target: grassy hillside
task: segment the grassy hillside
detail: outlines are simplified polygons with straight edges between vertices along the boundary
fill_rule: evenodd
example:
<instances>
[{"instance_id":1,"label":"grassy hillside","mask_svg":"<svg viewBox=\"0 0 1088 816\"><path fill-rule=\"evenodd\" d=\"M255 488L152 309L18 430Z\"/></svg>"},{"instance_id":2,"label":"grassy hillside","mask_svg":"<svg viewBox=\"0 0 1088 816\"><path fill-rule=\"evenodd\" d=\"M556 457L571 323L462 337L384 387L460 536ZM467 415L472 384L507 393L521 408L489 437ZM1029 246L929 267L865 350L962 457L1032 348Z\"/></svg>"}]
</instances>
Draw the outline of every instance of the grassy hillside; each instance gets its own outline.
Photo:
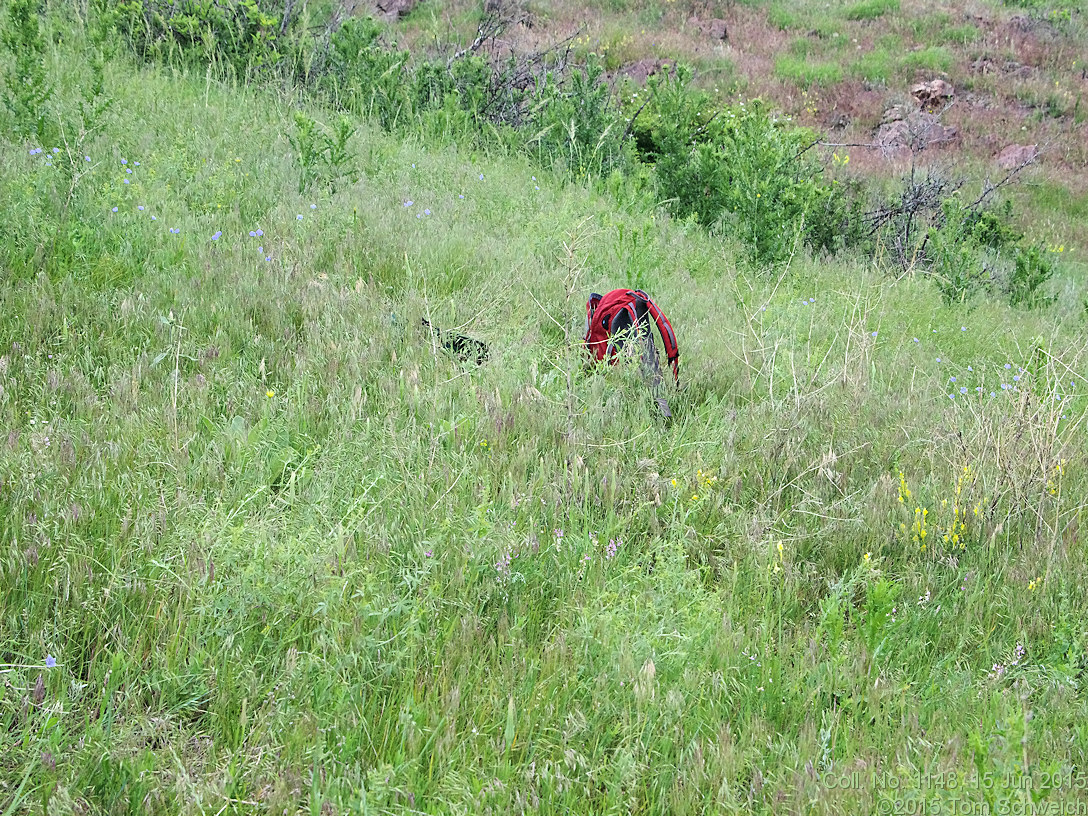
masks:
<instances>
[{"instance_id":1,"label":"grassy hillside","mask_svg":"<svg viewBox=\"0 0 1088 816\"><path fill-rule=\"evenodd\" d=\"M989 298L945 307L931 279L889 276L870 258L810 259L802 250L765 273L735 263L736 247L691 223L672 221L624 182L572 185L515 155L422 138L394 138L358 119L346 144L359 181L300 195L295 110L330 124L337 114L292 90L219 82L206 73L135 65L122 54L104 64L104 92L115 101L93 134L67 130L56 145L0 138L0 192L9 224L0 236L0 559L0 807L3 813L840 813L889 812L895 796L1015 808L1085 802L1086 718L1086 345L1080 280L1063 277L1054 307L1026 312ZM631 369L586 372L579 344L586 294L634 283L649 290L678 330L683 386L664 425ZM54 22L46 59L59 111L71 123L93 75L82 31ZM480 367L460 365L418 327L422 317L489 342L492 360Z\"/></svg>"},{"instance_id":2,"label":"grassy hillside","mask_svg":"<svg viewBox=\"0 0 1088 816\"><path fill-rule=\"evenodd\" d=\"M799 122L814 128L829 142L849 145L850 176L892 178L902 173L910 158L870 147L888 109L913 102L909 91L915 83L944 77L956 91L941 120L959 130L956 140L931 150L924 162L962 169L974 178L1003 176L993 159L1009 144L1039 145L1041 172L1009 195L1024 214L1022 222L1055 243L1088 248L1088 223L1083 216L1088 197L1088 7L1082 0L973 0L969 3L928 0L602 0L588 3L540 0L507 6L524 10L527 24L514 25L503 34L498 50L531 50L571 35L577 57L597 56L611 73L621 77L642 65L682 60L697 69L696 83L728 100L764 98ZM479 16L474 0L421 1L402 19L388 22L390 35L421 55L450 42L471 41ZM360 14L376 11L375 3L358 0L346 4Z\"/></svg>"}]
</instances>

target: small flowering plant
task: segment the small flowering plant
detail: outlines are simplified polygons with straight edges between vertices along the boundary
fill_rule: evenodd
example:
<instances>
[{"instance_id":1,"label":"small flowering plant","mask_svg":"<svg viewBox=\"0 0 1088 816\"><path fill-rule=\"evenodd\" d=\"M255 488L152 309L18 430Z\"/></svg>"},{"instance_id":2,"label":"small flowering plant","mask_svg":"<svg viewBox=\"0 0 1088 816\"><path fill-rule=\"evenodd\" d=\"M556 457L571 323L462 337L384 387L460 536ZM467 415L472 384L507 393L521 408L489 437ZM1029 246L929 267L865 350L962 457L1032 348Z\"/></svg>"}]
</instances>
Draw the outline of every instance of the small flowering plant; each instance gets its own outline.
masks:
<instances>
[{"instance_id":1,"label":"small flowering plant","mask_svg":"<svg viewBox=\"0 0 1088 816\"><path fill-rule=\"evenodd\" d=\"M899 473L898 503L904 508L902 515L906 517L899 525L900 536L909 547L918 552L932 554L939 548L946 552L964 550L969 543L978 539L983 518L984 499L971 495L977 479L972 465L966 465L958 476L951 496L936 503L932 515L929 509L920 502L916 503L903 472Z\"/></svg>"}]
</instances>

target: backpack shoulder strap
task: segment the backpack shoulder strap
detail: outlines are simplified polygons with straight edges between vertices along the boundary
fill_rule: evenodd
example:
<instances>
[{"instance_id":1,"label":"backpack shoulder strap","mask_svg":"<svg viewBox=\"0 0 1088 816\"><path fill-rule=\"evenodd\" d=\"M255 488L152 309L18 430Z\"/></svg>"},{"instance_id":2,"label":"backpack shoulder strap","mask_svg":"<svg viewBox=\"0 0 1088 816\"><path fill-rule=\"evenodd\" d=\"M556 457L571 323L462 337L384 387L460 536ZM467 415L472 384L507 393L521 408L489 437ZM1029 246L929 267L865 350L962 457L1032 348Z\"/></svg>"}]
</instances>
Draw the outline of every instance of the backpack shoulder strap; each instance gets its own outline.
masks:
<instances>
[{"instance_id":1,"label":"backpack shoulder strap","mask_svg":"<svg viewBox=\"0 0 1088 816\"><path fill-rule=\"evenodd\" d=\"M670 322L660 309L646 293L640 290L636 293L645 300L650 314L655 321L662 339L667 359L673 371L677 388L679 385L678 363L679 353L674 332Z\"/></svg>"},{"instance_id":2,"label":"backpack shoulder strap","mask_svg":"<svg viewBox=\"0 0 1088 816\"><path fill-rule=\"evenodd\" d=\"M594 315L602 299L601 295L594 292L590 296L586 304L586 321L584 343L588 345L590 341L590 336L592 331Z\"/></svg>"}]
</instances>

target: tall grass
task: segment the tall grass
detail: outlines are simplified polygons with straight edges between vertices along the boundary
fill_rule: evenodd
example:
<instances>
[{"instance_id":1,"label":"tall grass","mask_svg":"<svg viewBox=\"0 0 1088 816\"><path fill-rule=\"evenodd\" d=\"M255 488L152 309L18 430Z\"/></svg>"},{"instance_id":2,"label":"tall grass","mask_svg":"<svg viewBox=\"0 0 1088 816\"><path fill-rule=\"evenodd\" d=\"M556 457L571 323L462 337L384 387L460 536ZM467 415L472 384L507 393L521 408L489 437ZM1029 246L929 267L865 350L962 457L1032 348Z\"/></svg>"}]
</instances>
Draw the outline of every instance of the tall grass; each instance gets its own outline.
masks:
<instances>
[{"instance_id":1,"label":"tall grass","mask_svg":"<svg viewBox=\"0 0 1088 816\"><path fill-rule=\"evenodd\" d=\"M104 77L117 114L79 145L90 168L77 185L71 221L58 221L68 184L51 145L0 139L0 191L13 218L0 243L0 730L0 804L6 813L868 812L893 794L867 774L879 770L913 794L1012 805L1071 800L1073 787L1042 788L1038 772L1076 774L1085 760L1085 479L1083 318L1071 304L1027 314L993 303L945 308L929 280L892 280L866 261L793 259L767 277L737 271L731 246L627 199L560 182L525 160L391 138L361 121L347 145L362 176L334 192L297 193L300 168L288 141L295 109L332 119L291 93L221 85L205 77L111 62ZM578 344L585 295L630 282L646 286L678 328L684 385L664 426L631 368L586 372ZM421 316L488 341L492 362L464 368L417 328ZM50 54L56 76L85 75L79 43L66 38ZM967 793L934 783L937 773L998 780ZM79 88L59 85L55 111L72 116Z\"/></svg>"}]
</instances>

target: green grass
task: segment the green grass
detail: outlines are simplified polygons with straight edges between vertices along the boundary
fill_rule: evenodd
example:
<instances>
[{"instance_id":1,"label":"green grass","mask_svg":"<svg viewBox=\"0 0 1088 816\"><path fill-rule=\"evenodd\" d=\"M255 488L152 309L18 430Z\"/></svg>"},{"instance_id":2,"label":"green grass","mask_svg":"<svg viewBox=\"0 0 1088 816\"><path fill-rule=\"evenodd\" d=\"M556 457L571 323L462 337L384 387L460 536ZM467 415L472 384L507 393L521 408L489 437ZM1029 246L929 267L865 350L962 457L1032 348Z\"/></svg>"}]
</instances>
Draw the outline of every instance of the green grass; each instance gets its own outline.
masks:
<instances>
[{"instance_id":1,"label":"green grass","mask_svg":"<svg viewBox=\"0 0 1088 816\"><path fill-rule=\"evenodd\" d=\"M775 59L774 66L775 75L781 79L793 83L802 88L806 88L814 84L825 86L841 81L843 73L840 65L833 62L817 62L789 54L783 54Z\"/></svg>"},{"instance_id":2,"label":"green grass","mask_svg":"<svg viewBox=\"0 0 1088 816\"><path fill-rule=\"evenodd\" d=\"M945 72L950 70L955 60L953 53L943 46L927 46L904 53L899 61L900 66L905 69L912 70L936 71Z\"/></svg>"},{"instance_id":3,"label":"green grass","mask_svg":"<svg viewBox=\"0 0 1088 816\"><path fill-rule=\"evenodd\" d=\"M1085 763L1085 574L1084 317L1072 296L1047 313L1017 312L989 300L948 309L925 278L891 279L867 259L804 259L762 276L737 268L730 245L648 208L641 197L563 184L522 159L384 135L362 121L349 146L364 175L356 185L298 196L299 169L288 140L297 106L324 122L336 114L290 92L247 88L115 60L106 73L116 112L98 134L69 146L93 158L74 190L33 143L0 136L0 194L10 219L0 243L0 722L0 805L6 813L548 813L872 813L890 789L837 783L844 769L881 770L914 793L942 797L943 787L918 788L919 772L988 774L1020 784L1026 771L1076 773ZM633 370L585 371L578 343L586 294L639 280L673 319L683 356L673 424L658 422ZM417 328L422 316L490 342L491 362L462 368ZM50 54L59 92L53 109L71 120L85 63L75 37ZM993 806L1019 807L1030 793L997 784ZM914 507L929 509L925 550L913 539ZM1069 797L1034 786L1047 804Z\"/></svg>"},{"instance_id":4,"label":"green grass","mask_svg":"<svg viewBox=\"0 0 1088 816\"><path fill-rule=\"evenodd\" d=\"M842 13L844 18L853 21L864 21L877 19L890 12L898 12L900 7L900 0L861 0L863 1L847 6Z\"/></svg>"}]
</instances>

